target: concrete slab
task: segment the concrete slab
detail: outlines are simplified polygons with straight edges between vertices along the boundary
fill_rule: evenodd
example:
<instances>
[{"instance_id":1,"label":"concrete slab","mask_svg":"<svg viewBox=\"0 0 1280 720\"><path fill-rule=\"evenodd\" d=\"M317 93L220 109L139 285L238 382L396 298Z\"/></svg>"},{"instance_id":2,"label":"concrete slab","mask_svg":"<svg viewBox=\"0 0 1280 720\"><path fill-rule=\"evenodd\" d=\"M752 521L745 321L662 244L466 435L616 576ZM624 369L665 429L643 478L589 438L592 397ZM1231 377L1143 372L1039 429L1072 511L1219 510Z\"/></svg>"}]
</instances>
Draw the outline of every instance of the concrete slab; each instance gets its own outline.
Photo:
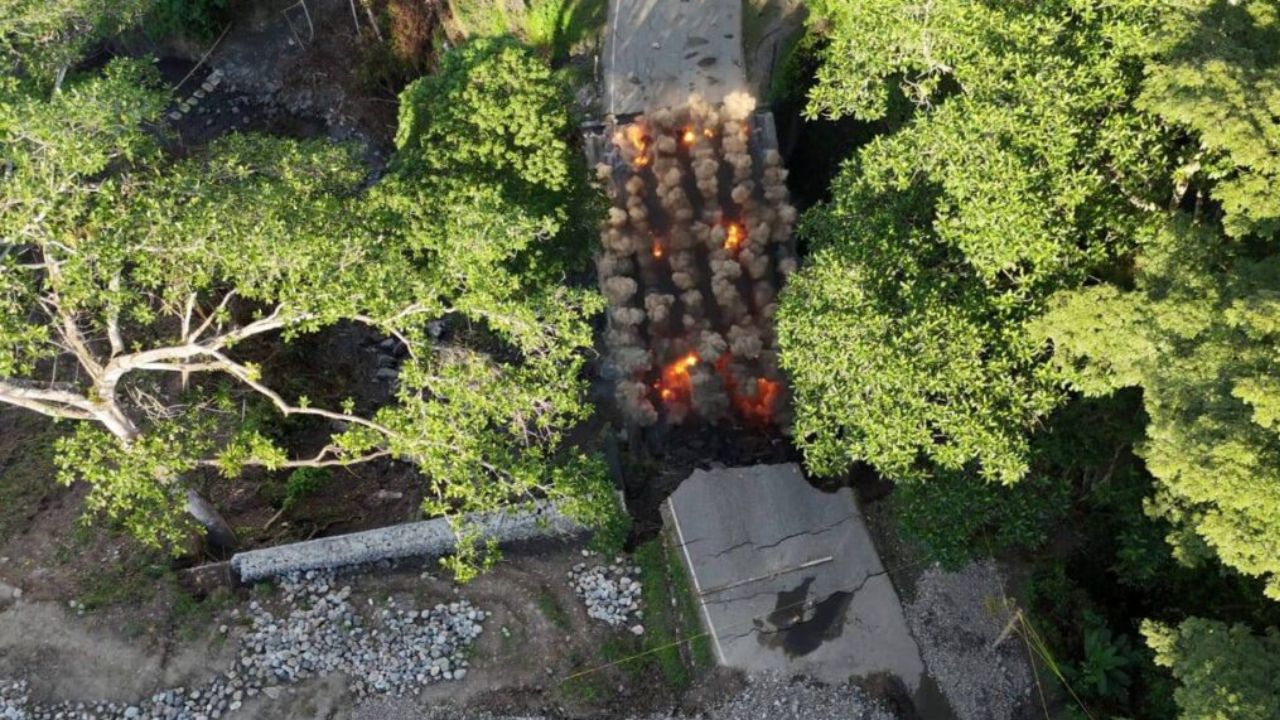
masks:
<instances>
[{"instance_id":1,"label":"concrete slab","mask_svg":"<svg viewBox=\"0 0 1280 720\"><path fill-rule=\"evenodd\" d=\"M447 518L439 518L242 552L232 557L230 564L241 582L252 582L259 579L308 570L335 568L400 558L441 556L455 551L459 537ZM584 532L585 528L559 511L553 503L538 500L532 507L518 510L471 514L463 517L463 525L479 533L480 540L494 540L500 543L511 543L542 538L566 537Z\"/></svg>"},{"instance_id":2,"label":"concrete slab","mask_svg":"<svg viewBox=\"0 0 1280 720\"><path fill-rule=\"evenodd\" d=\"M668 500L665 509L692 576L720 663L750 672L769 671L803 673L829 683L882 672L895 674L913 694L920 689L925 669L918 646L908 630L900 600L882 564L849 488L827 494L811 487L796 464L695 471Z\"/></svg>"},{"instance_id":3,"label":"concrete slab","mask_svg":"<svg viewBox=\"0 0 1280 720\"><path fill-rule=\"evenodd\" d=\"M742 4L739 0L613 0L609 6L604 65L606 112L613 115L633 114L660 107L683 105L691 93L696 92L711 102L719 102L729 93L746 88L741 38Z\"/></svg>"}]
</instances>

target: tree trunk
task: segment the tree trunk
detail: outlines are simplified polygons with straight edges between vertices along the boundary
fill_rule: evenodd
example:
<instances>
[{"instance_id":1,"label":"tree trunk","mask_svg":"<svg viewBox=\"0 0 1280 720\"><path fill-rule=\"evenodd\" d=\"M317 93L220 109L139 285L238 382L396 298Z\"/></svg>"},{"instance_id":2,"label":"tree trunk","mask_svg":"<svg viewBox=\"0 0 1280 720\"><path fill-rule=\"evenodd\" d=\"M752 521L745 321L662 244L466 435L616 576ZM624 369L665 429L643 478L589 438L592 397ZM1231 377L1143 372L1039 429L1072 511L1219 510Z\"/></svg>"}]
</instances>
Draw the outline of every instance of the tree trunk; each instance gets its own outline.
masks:
<instances>
[{"instance_id":1,"label":"tree trunk","mask_svg":"<svg viewBox=\"0 0 1280 720\"><path fill-rule=\"evenodd\" d=\"M238 542L234 532L226 521L212 504L193 489L188 489L186 497L186 511L205 528L207 541L211 550L218 556L229 556L237 550Z\"/></svg>"},{"instance_id":2,"label":"tree trunk","mask_svg":"<svg viewBox=\"0 0 1280 720\"><path fill-rule=\"evenodd\" d=\"M213 554L220 556L228 556L236 551L238 542L234 532L213 504L193 489L186 489L185 511L204 528L206 541ZM99 421L122 442L130 444L142 433L128 416L123 413L114 404L108 403L98 415Z\"/></svg>"}]
</instances>

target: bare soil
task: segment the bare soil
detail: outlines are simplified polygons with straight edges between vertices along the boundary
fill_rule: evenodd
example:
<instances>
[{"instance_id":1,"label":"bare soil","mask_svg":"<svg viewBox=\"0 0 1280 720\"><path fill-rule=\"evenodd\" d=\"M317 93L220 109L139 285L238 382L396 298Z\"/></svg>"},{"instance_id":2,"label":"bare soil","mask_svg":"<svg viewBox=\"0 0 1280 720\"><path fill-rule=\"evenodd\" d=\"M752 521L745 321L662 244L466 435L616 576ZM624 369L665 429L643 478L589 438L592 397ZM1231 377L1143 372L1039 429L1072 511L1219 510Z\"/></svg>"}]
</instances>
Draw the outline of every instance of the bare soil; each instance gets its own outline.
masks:
<instances>
[{"instance_id":1,"label":"bare soil","mask_svg":"<svg viewBox=\"0 0 1280 720\"><path fill-rule=\"evenodd\" d=\"M566 582L567 570L584 559L577 543L542 543L513 551L508 560L463 588L433 574L434 564L404 563L394 570L363 573L343 581L352 584L354 604L362 609L394 597L398 606L426 607L464 597L491 614L470 655L471 669L464 680L428 686L418 697L396 700L396 705L426 709L444 704L507 714L532 713L578 718L665 711L682 707L681 699L653 668L627 663L611 666L619 654L629 654L636 643L625 628L612 628L590 618ZM0 677L30 680L35 700L128 701L169 686L197 684L233 666L242 615L235 611L253 598L272 605L272 592L260 588L238 590L234 596L211 599L173 620L175 591L79 614L47 588L16 601L0 599ZM298 719L351 717L356 703L342 677L326 677L273 691L248 703L240 716ZM687 699L698 704L736 687L733 675L715 675L699 684ZM153 633L145 625L165 616L164 631ZM9 566L7 578L32 584L32 577L17 575ZM572 675L591 668L597 671L579 679ZM154 582L148 587L164 589L166 583Z\"/></svg>"}]
</instances>

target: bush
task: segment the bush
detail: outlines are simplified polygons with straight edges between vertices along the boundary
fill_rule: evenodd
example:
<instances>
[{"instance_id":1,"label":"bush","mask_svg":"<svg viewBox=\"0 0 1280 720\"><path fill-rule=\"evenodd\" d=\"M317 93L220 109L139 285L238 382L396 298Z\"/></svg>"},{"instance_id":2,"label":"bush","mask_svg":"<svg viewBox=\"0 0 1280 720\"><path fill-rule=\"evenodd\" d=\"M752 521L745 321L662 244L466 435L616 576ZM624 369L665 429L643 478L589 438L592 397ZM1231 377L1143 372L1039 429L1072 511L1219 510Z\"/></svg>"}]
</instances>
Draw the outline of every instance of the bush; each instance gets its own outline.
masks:
<instances>
[{"instance_id":1,"label":"bush","mask_svg":"<svg viewBox=\"0 0 1280 720\"><path fill-rule=\"evenodd\" d=\"M292 471L286 481L282 509L288 510L295 506L300 501L316 493L330 479L331 475L327 469L302 467Z\"/></svg>"},{"instance_id":2,"label":"bush","mask_svg":"<svg viewBox=\"0 0 1280 720\"><path fill-rule=\"evenodd\" d=\"M228 22L231 0L156 0L143 22L146 32L153 37L160 38L179 35L201 40L210 40L217 36Z\"/></svg>"},{"instance_id":3,"label":"bush","mask_svg":"<svg viewBox=\"0 0 1280 720\"><path fill-rule=\"evenodd\" d=\"M948 570L958 569L971 560L994 552L1012 549L1035 549L1044 543L1051 528L1067 514L1070 502L1070 488L1066 483L1046 475L1028 478L1011 487L981 480L966 473L939 473L927 481L898 484L891 498L903 534L923 545L930 556Z\"/></svg>"}]
</instances>

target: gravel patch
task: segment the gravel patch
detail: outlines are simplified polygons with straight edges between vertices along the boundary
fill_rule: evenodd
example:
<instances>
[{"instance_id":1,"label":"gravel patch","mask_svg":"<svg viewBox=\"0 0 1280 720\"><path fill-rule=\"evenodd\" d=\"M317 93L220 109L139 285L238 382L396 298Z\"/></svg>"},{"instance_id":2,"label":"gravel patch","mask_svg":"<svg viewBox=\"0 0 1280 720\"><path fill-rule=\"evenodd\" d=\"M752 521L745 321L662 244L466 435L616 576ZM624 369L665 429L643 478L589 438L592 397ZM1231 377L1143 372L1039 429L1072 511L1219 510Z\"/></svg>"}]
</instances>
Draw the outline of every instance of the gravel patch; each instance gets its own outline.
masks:
<instances>
[{"instance_id":1,"label":"gravel patch","mask_svg":"<svg viewBox=\"0 0 1280 720\"><path fill-rule=\"evenodd\" d=\"M615 627L625 625L642 619L643 615L640 605L642 586L638 579L639 568L626 563L624 558L619 557L611 564L601 564L590 566L585 563L577 563L568 573L569 581L575 592L584 602L589 616ZM638 635L643 633L643 625L631 624L631 631Z\"/></svg>"},{"instance_id":2,"label":"gravel patch","mask_svg":"<svg viewBox=\"0 0 1280 720\"><path fill-rule=\"evenodd\" d=\"M351 586L338 587L335 571L310 571L280 577L279 614L255 600L249 604L247 614L231 613L248 628L240 637L236 665L200 687L166 689L131 705L121 703L36 705L30 701L28 684L18 681L0 681L0 720L144 720L213 720L235 714L247 700L262 694L276 697L281 686L315 676L340 673L348 676L349 688L358 699L377 693L398 696L417 693L427 684L464 678L468 672L467 649L481 633L486 613L461 600L422 610L398 607L393 599L377 605L371 598L361 613L353 602ZM226 635L231 629L224 624L218 631Z\"/></svg>"},{"instance_id":3,"label":"gravel patch","mask_svg":"<svg viewBox=\"0 0 1280 720\"><path fill-rule=\"evenodd\" d=\"M618 716L639 720L901 720L871 700L861 689L849 684L829 686L804 679L788 680L776 675L752 677L742 691L695 714L655 714L643 716ZM546 715L497 715L486 712L470 712L453 708L435 707L425 710L411 701L386 698L365 703L356 709L353 720L552 720Z\"/></svg>"},{"instance_id":4,"label":"gravel patch","mask_svg":"<svg viewBox=\"0 0 1280 720\"><path fill-rule=\"evenodd\" d=\"M972 563L958 572L948 574L935 565L923 572L917 583L915 600L906 607L908 623L920 646L925 663L959 720L1012 720L1021 706L1031 698L1032 678L1024 647L1016 635L1010 635L996 647L992 647L1009 622L1009 614L1002 602L1002 582L994 562Z\"/></svg>"},{"instance_id":5,"label":"gravel patch","mask_svg":"<svg viewBox=\"0 0 1280 720\"><path fill-rule=\"evenodd\" d=\"M877 705L858 688L848 684L829 686L803 679L788 680L778 676L763 676L752 680L741 693L699 715L710 720L758 720L765 718L772 720L897 720L891 713ZM659 720L665 716L654 715L645 720Z\"/></svg>"}]
</instances>

